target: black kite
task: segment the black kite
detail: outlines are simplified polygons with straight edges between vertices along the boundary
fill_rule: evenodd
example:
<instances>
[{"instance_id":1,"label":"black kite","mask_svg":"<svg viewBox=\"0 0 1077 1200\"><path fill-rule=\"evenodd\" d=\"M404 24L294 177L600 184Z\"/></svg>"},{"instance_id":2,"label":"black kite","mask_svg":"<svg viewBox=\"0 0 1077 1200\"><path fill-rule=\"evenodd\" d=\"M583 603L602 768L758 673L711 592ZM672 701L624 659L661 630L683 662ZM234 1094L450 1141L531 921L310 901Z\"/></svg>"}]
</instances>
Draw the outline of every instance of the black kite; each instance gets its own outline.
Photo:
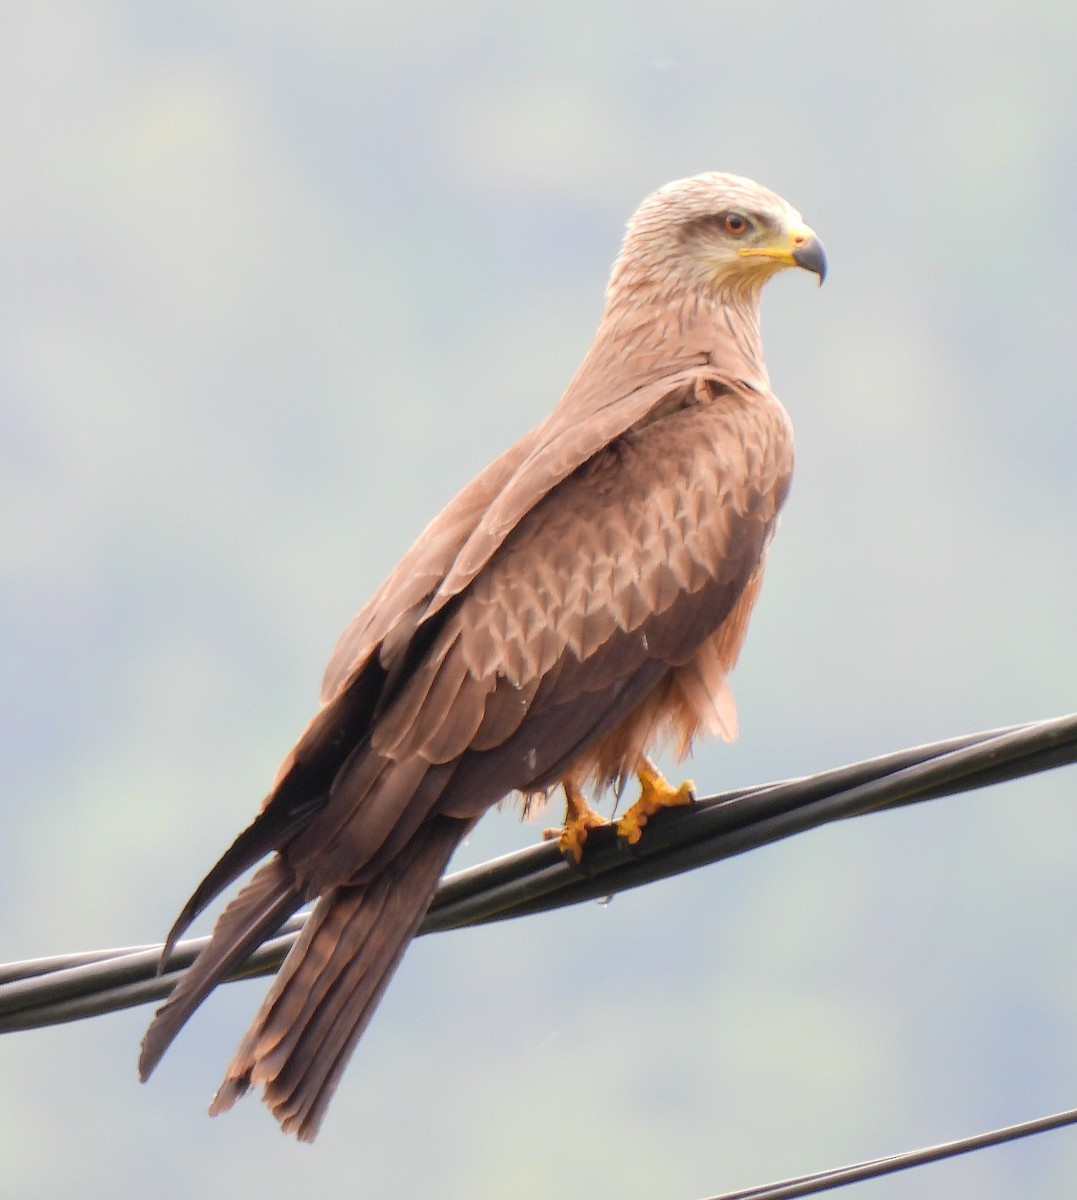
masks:
<instances>
[{"instance_id":1,"label":"black kite","mask_svg":"<svg viewBox=\"0 0 1077 1200\"><path fill-rule=\"evenodd\" d=\"M255 1083L284 1129L312 1140L343 1068L423 917L452 851L484 811L514 790L530 797L564 785L570 808L562 845L578 857L591 820L579 790L639 776L645 793L619 824L630 841L655 808L687 798L653 771L646 751L671 732L685 752L699 731L732 739L737 717L725 680L740 650L793 464L792 428L770 387L760 339L759 297L767 278L790 265L825 274L822 244L785 200L744 178L707 174L669 184L645 200L631 221L608 287L604 315L588 355L550 416L479 475L434 520L342 636L325 674L321 708L284 762L260 813L200 884L170 933L163 958L195 917L242 872L271 854L218 921L211 940L152 1022L143 1044L139 1070L146 1079L186 1020L216 984L303 903L318 901L229 1069L210 1111L223 1111Z\"/></svg>"}]
</instances>

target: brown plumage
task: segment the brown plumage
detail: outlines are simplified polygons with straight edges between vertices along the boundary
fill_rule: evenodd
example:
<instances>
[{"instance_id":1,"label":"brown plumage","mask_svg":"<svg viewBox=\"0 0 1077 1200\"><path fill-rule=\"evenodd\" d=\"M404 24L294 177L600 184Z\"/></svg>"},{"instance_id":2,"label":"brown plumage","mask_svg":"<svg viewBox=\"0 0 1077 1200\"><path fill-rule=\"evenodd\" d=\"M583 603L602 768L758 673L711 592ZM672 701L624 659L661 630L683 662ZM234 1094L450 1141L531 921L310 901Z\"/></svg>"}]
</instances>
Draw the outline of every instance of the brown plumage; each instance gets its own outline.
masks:
<instances>
[{"instance_id":1,"label":"brown plumage","mask_svg":"<svg viewBox=\"0 0 1077 1200\"><path fill-rule=\"evenodd\" d=\"M758 301L765 279L786 265L825 273L822 246L789 205L768 190L734 176L708 174L670 184L647 199L633 217L609 284L605 314L586 359L551 415L466 487L430 525L342 636L325 674L321 708L284 762L261 811L195 891L170 933L164 957L197 914L246 869L272 854L222 915L211 940L149 1026L139 1065L145 1079L206 994L292 911L313 898L318 902L232 1063L210 1111L225 1110L253 1084L263 1084L266 1101L285 1130L313 1139L341 1072L422 918L452 851L483 812L512 791L535 796L561 783L606 785L637 772L649 747L671 733L683 753L701 730L731 740L737 717L725 680L738 655L794 460L790 425L769 387L759 334Z\"/></svg>"}]
</instances>

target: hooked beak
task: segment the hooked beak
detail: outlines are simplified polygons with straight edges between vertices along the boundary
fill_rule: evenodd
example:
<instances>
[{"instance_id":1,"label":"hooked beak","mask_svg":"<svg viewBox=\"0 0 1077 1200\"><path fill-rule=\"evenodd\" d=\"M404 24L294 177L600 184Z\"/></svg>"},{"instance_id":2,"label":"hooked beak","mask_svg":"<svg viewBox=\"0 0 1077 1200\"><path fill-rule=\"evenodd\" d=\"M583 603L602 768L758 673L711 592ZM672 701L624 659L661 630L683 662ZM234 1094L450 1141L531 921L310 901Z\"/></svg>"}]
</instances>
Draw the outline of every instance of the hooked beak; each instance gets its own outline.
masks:
<instances>
[{"instance_id":1,"label":"hooked beak","mask_svg":"<svg viewBox=\"0 0 1077 1200\"><path fill-rule=\"evenodd\" d=\"M827 272L827 257L822 242L807 225L794 225L771 243L767 245L741 248L740 253L743 257L766 257L787 265L801 268L817 274L821 286Z\"/></svg>"}]
</instances>

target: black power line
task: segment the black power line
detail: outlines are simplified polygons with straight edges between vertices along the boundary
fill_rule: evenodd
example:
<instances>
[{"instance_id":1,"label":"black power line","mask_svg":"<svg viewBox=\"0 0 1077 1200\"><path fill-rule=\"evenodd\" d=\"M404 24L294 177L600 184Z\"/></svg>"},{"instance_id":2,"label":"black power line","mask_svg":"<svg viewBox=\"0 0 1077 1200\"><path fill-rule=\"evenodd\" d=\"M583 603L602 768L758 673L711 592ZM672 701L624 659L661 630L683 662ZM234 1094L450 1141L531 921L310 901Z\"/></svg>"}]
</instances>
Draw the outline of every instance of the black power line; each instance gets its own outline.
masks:
<instances>
[{"instance_id":1,"label":"black power line","mask_svg":"<svg viewBox=\"0 0 1077 1200\"><path fill-rule=\"evenodd\" d=\"M420 931L427 933L532 914L600 898L666 878L840 820L967 791L1077 762L1077 713L1063 717L974 734L908 749L805 777L736 790L702 799L690 807L670 809L653 817L642 840L630 849L617 839L612 826L592 831L581 867L567 862L551 841L445 877ZM0 965L0 1034L76 1020L165 998L208 939L194 938L179 942L165 973L157 975L161 945L102 950ZM300 913L258 949L231 979L274 973L306 920Z\"/></svg>"},{"instance_id":2,"label":"black power line","mask_svg":"<svg viewBox=\"0 0 1077 1200\"><path fill-rule=\"evenodd\" d=\"M793 1177L775 1183L753 1187L708 1198L708 1200L788 1200L811 1195L984 1149L1077 1123L1077 1109L1071 1109L1037 1119L952 1141L808 1175Z\"/></svg>"},{"instance_id":3,"label":"black power line","mask_svg":"<svg viewBox=\"0 0 1077 1200\"><path fill-rule=\"evenodd\" d=\"M1077 762L1077 713L1063 717L1004 728L908 749L810 776L726 792L653 817L639 845L629 848L617 839L612 826L591 832L581 867L567 862L551 841L445 877L420 931L427 933L532 914L616 894L837 821L968 791ZM161 945L86 952L0 965L0 1034L76 1020L165 998L208 939L181 940L164 974L157 975ZM1077 1109L958 1141L731 1193L712 1200L776 1200L804 1196L1077 1122ZM263 944L231 978L270 974L280 966L306 917L299 913Z\"/></svg>"}]
</instances>

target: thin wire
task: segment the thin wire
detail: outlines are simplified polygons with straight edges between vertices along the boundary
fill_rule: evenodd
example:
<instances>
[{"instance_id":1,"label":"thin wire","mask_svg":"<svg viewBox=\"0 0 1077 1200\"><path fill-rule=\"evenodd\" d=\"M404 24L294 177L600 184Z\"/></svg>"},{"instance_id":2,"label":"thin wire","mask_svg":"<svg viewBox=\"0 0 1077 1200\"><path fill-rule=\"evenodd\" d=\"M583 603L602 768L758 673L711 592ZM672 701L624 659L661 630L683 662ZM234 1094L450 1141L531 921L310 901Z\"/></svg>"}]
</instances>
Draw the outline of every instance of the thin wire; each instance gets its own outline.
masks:
<instances>
[{"instance_id":1,"label":"thin wire","mask_svg":"<svg viewBox=\"0 0 1077 1200\"><path fill-rule=\"evenodd\" d=\"M621 844L611 826L592 832L582 868L566 862L554 843L541 844L446 877L419 932L427 933L532 914L615 894L750 850L831 822L979 788L1077 761L1077 713L1059 718L984 732L897 752L805 777L728 792L653 817L641 842L633 849ZM208 940L196 937L180 941L165 973L157 975L161 946L143 946L65 955L0 966L0 1034L82 1019L165 998ZM283 926L231 978L270 974L280 966L305 918L301 913Z\"/></svg>"},{"instance_id":2,"label":"thin wire","mask_svg":"<svg viewBox=\"0 0 1077 1200\"><path fill-rule=\"evenodd\" d=\"M1077 1109L1071 1109L1040 1118L953 1141L838 1168L714 1196L707 1200L784 1200L811 1195L969 1153L1077 1123Z\"/></svg>"}]
</instances>

